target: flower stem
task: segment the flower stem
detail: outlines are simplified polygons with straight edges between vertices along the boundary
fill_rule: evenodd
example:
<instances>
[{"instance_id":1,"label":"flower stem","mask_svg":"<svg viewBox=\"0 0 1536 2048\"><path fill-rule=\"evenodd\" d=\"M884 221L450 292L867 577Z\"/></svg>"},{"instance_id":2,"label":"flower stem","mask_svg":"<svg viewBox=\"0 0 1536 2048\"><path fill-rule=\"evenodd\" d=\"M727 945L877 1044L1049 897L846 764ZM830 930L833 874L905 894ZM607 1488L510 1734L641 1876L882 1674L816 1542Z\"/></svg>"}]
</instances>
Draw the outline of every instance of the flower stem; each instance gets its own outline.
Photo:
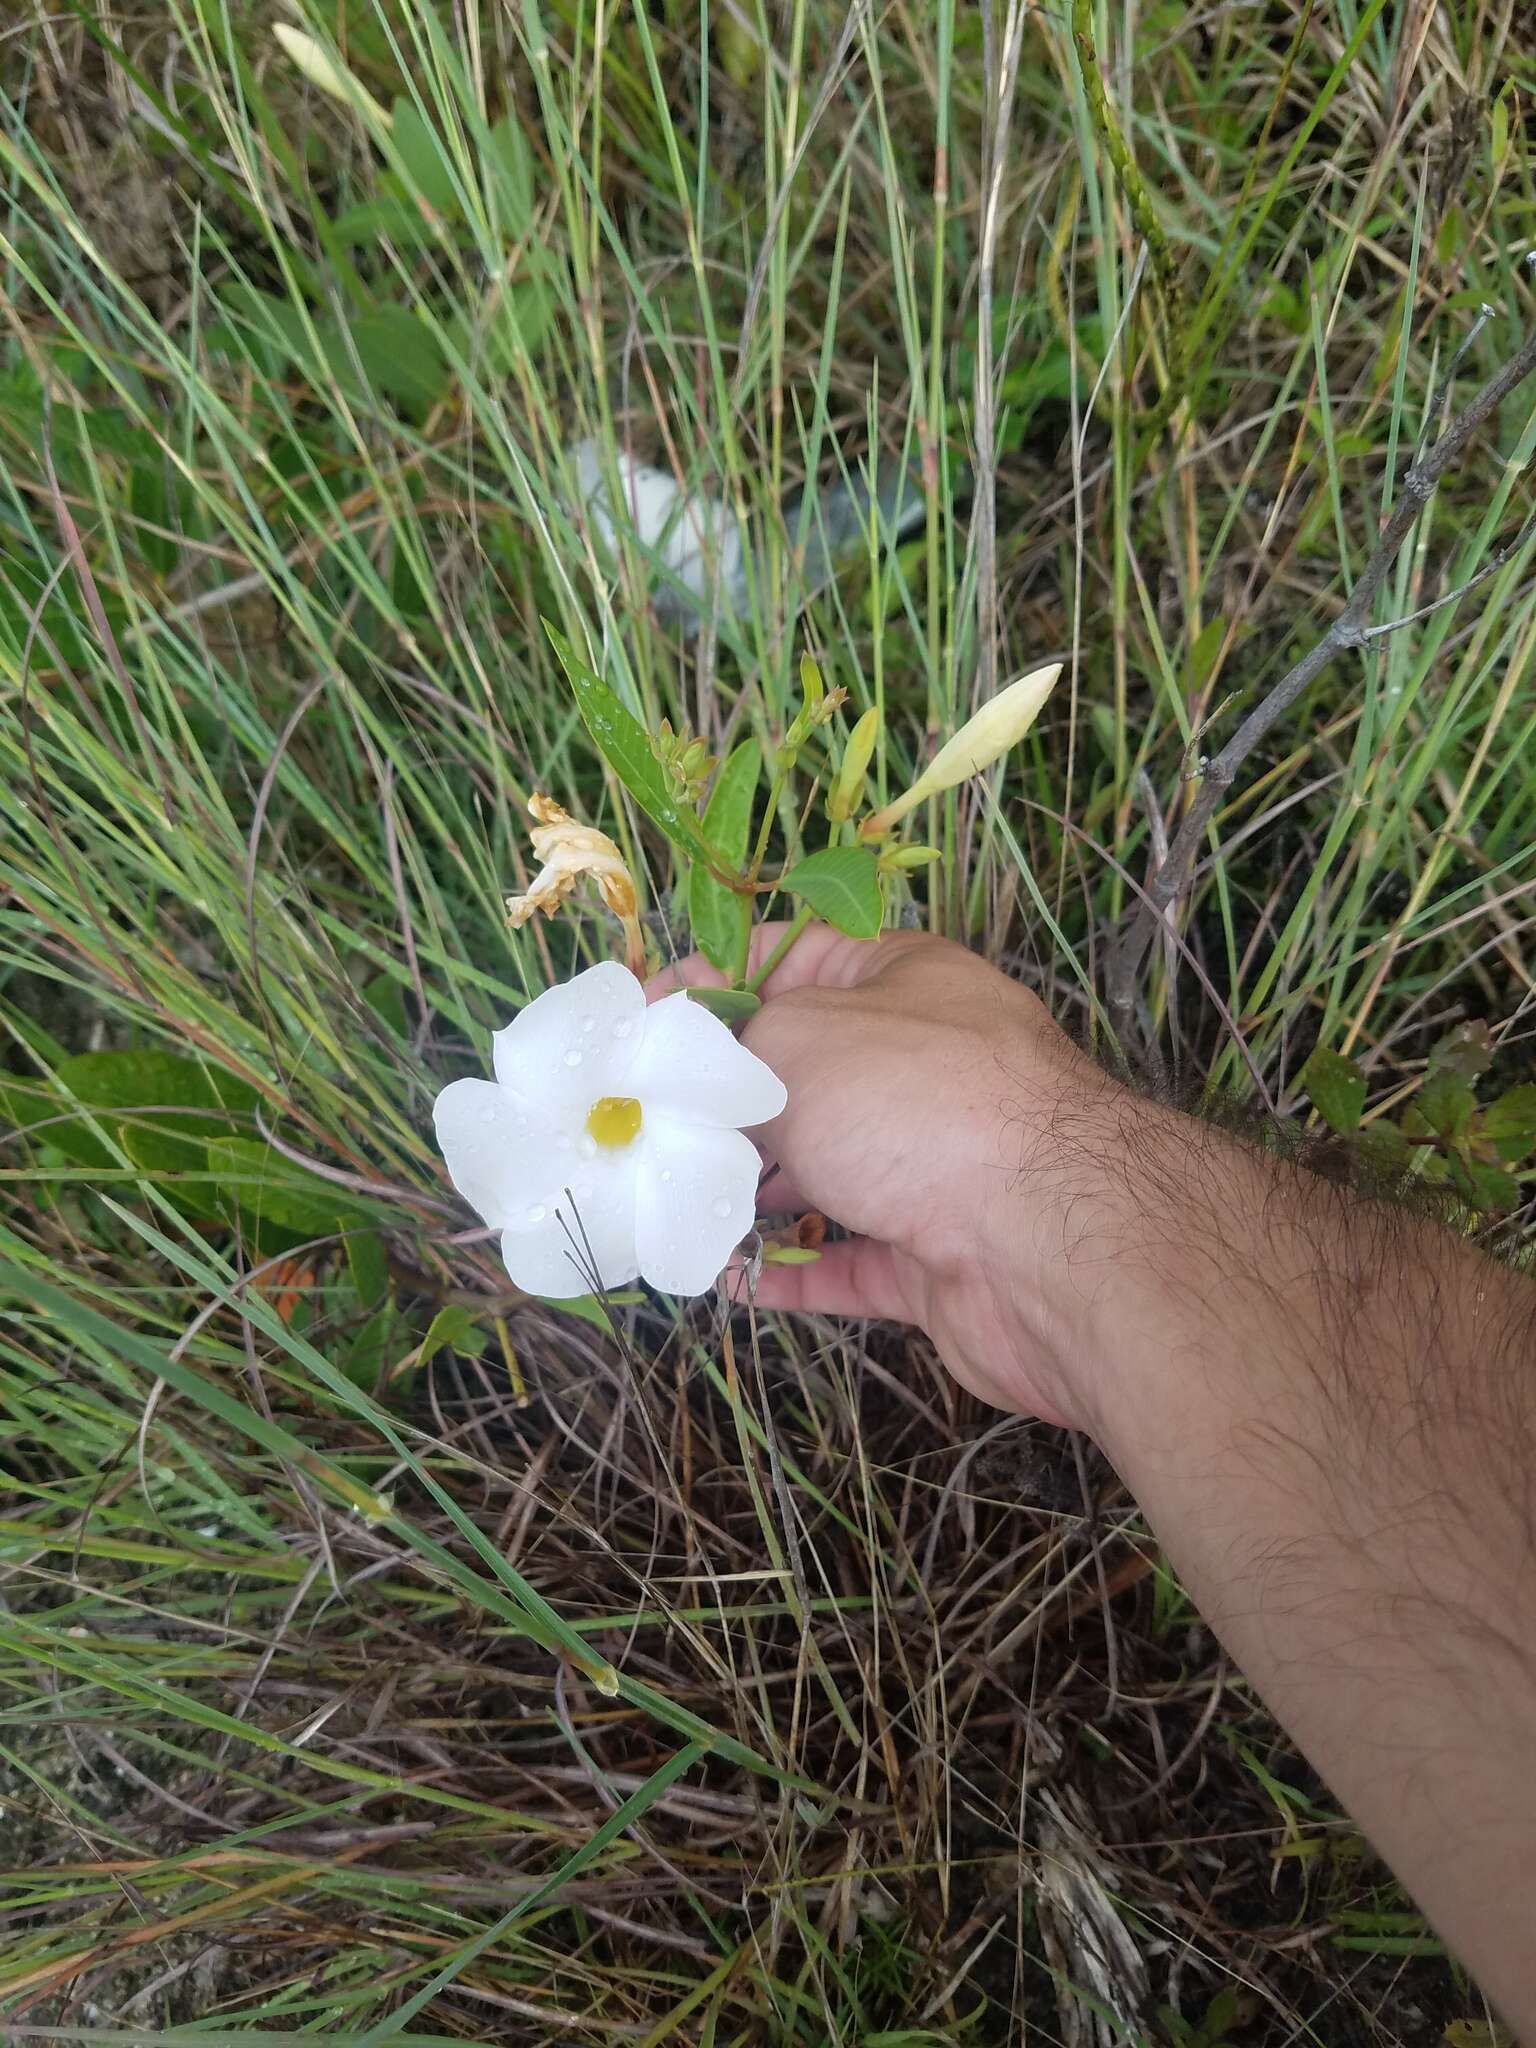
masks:
<instances>
[{"instance_id":1,"label":"flower stem","mask_svg":"<svg viewBox=\"0 0 1536 2048\"><path fill-rule=\"evenodd\" d=\"M803 905L789 924L780 939L755 973L744 985L750 993L758 993L764 983L785 957L812 920L813 913L809 905Z\"/></svg>"}]
</instances>

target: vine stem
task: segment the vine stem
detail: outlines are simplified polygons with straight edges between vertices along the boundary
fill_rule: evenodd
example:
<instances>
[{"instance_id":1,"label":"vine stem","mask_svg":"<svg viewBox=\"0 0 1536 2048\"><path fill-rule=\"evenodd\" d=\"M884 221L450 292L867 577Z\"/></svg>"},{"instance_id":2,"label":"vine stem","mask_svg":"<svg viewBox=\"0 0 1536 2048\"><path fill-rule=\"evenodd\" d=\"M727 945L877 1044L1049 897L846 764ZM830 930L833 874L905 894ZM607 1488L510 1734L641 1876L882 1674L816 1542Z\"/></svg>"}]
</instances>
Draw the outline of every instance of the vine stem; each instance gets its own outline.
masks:
<instances>
[{"instance_id":1,"label":"vine stem","mask_svg":"<svg viewBox=\"0 0 1536 2048\"><path fill-rule=\"evenodd\" d=\"M813 912L809 905L802 905L762 964L745 984L746 990L753 994L759 993L766 980L781 963L812 920Z\"/></svg>"}]
</instances>

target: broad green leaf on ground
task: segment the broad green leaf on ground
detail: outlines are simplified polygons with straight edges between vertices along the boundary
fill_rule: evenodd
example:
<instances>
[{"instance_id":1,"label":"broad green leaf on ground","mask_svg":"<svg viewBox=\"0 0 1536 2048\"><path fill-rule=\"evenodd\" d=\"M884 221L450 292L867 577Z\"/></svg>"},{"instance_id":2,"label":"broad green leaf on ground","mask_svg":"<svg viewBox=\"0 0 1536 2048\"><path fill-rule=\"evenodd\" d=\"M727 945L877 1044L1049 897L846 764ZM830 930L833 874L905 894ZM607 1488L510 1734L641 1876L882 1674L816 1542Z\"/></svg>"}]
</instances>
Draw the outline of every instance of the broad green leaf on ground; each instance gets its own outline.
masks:
<instances>
[{"instance_id":1,"label":"broad green leaf on ground","mask_svg":"<svg viewBox=\"0 0 1536 2048\"><path fill-rule=\"evenodd\" d=\"M349 1271L360 1305L369 1310L379 1309L386 1301L388 1296L388 1258L382 1237L377 1230L362 1228L349 1231L344 1242Z\"/></svg>"},{"instance_id":2,"label":"broad green leaf on ground","mask_svg":"<svg viewBox=\"0 0 1536 2048\"><path fill-rule=\"evenodd\" d=\"M857 846L828 848L807 857L781 876L781 886L807 904L820 917L848 936L867 940L878 936L881 927L883 908L876 857L869 848Z\"/></svg>"},{"instance_id":3,"label":"broad green leaf on ground","mask_svg":"<svg viewBox=\"0 0 1536 2048\"><path fill-rule=\"evenodd\" d=\"M1502 1158L1512 1163L1524 1157L1536 1144L1536 1084L1528 1083L1512 1087L1484 1108L1478 1121L1478 1135L1496 1144Z\"/></svg>"},{"instance_id":4,"label":"broad green leaf on ground","mask_svg":"<svg viewBox=\"0 0 1536 2048\"><path fill-rule=\"evenodd\" d=\"M301 308L289 301L237 284L226 289L222 302L240 336L239 351L270 370L292 366L320 391L339 390L351 403L370 408L382 394L410 413L423 413L443 395L450 377L450 363L433 328L402 305L379 303L351 315L343 326L329 317L306 320Z\"/></svg>"},{"instance_id":5,"label":"broad green leaf on ground","mask_svg":"<svg viewBox=\"0 0 1536 2048\"><path fill-rule=\"evenodd\" d=\"M409 184L411 198L423 203L435 214L457 219L461 211L455 179L435 132L411 99L403 96L394 100L391 139L398 152Z\"/></svg>"},{"instance_id":6,"label":"broad green leaf on ground","mask_svg":"<svg viewBox=\"0 0 1536 2048\"><path fill-rule=\"evenodd\" d=\"M1468 1159L1454 1152L1448 1160L1450 1181L1476 1209L1488 1211L1507 1211L1517 1206L1520 1199L1519 1182L1506 1169Z\"/></svg>"},{"instance_id":7,"label":"broad green leaf on ground","mask_svg":"<svg viewBox=\"0 0 1536 2048\"><path fill-rule=\"evenodd\" d=\"M153 1172L192 1172L203 1168L208 1138L248 1131L258 1092L243 1080L185 1056L152 1047L82 1053L62 1061L55 1074L59 1112L69 1117L74 1103L91 1112L95 1121L110 1132L136 1163ZM47 1135L62 1151L86 1164L104 1163L100 1144L81 1119L55 1125Z\"/></svg>"},{"instance_id":8,"label":"broad green leaf on ground","mask_svg":"<svg viewBox=\"0 0 1536 2048\"><path fill-rule=\"evenodd\" d=\"M1479 1019L1460 1024L1438 1041L1429 1055L1430 1071L1447 1069L1470 1081L1485 1073L1492 1063L1494 1051L1490 1029L1486 1022Z\"/></svg>"},{"instance_id":9,"label":"broad green leaf on ground","mask_svg":"<svg viewBox=\"0 0 1536 2048\"><path fill-rule=\"evenodd\" d=\"M518 116L514 113L506 116L491 129L487 143L485 167L487 188L496 194L502 232L522 235L531 219L534 202L532 163L528 140Z\"/></svg>"},{"instance_id":10,"label":"broad green leaf on ground","mask_svg":"<svg viewBox=\"0 0 1536 2048\"><path fill-rule=\"evenodd\" d=\"M484 1332L474 1319L469 1309L461 1304L449 1304L438 1311L431 1323L420 1348L418 1363L425 1366L444 1347L466 1355L476 1356L484 1350L486 1341Z\"/></svg>"},{"instance_id":11,"label":"broad green leaf on ground","mask_svg":"<svg viewBox=\"0 0 1536 2048\"><path fill-rule=\"evenodd\" d=\"M1442 1067L1430 1072L1415 1098L1414 1107L1431 1131L1443 1138L1454 1138L1464 1131L1476 1110L1476 1097L1472 1085L1452 1068Z\"/></svg>"},{"instance_id":12,"label":"broad green leaf on ground","mask_svg":"<svg viewBox=\"0 0 1536 2048\"><path fill-rule=\"evenodd\" d=\"M1301 1071L1301 1079L1317 1112L1333 1131L1346 1135L1357 1129L1366 1100L1367 1086L1364 1073L1355 1061L1334 1051L1319 1047L1312 1054Z\"/></svg>"},{"instance_id":13,"label":"broad green leaf on ground","mask_svg":"<svg viewBox=\"0 0 1536 2048\"><path fill-rule=\"evenodd\" d=\"M225 1195L246 1214L281 1231L294 1232L305 1238L327 1236L359 1218L356 1205L330 1183L291 1164L261 1139L219 1137L207 1142L207 1169Z\"/></svg>"},{"instance_id":14,"label":"broad green leaf on ground","mask_svg":"<svg viewBox=\"0 0 1536 2048\"><path fill-rule=\"evenodd\" d=\"M382 304L349 320L345 335L337 326L321 330L320 340L337 382L350 399L366 402L371 393L382 393L412 411L424 412L442 396L449 380L449 365L431 328L404 307Z\"/></svg>"},{"instance_id":15,"label":"broad green leaf on ground","mask_svg":"<svg viewBox=\"0 0 1536 2048\"><path fill-rule=\"evenodd\" d=\"M760 777L760 752L756 740L747 739L736 747L722 766L703 814L703 830L723 869L739 872L745 860L751 832L753 801ZM730 972L740 960L751 921L752 896L730 889L697 861L692 868L689 889L689 916L694 945L721 971Z\"/></svg>"}]
</instances>

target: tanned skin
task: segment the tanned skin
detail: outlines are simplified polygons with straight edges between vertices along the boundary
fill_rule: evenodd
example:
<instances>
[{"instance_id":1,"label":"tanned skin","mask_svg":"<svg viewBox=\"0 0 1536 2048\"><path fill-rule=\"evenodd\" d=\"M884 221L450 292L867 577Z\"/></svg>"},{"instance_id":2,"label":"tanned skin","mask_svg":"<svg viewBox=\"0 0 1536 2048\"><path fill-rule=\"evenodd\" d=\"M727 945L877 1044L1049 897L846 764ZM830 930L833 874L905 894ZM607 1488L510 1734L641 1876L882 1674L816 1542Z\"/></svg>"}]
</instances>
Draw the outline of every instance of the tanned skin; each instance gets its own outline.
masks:
<instances>
[{"instance_id":1,"label":"tanned skin","mask_svg":"<svg viewBox=\"0 0 1536 2048\"><path fill-rule=\"evenodd\" d=\"M1362 1196L1123 1087L1077 1050L1035 997L954 943L911 933L862 944L812 926L775 971L742 1038L787 1084L788 1108L757 1136L771 1164L762 1204L771 1213L818 1209L851 1232L813 1264L764 1268L754 1290L759 1307L903 1321L925 1331L956 1380L990 1404L1089 1432L1116 1466L1203 1612L1243 1670L1516 2030L1536 2039L1536 1288L1429 1218ZM697 958L661 977L654 990L721 979ZM783 929L768 926L753 941L761 960Z\"/></svg>"}]
</instances>

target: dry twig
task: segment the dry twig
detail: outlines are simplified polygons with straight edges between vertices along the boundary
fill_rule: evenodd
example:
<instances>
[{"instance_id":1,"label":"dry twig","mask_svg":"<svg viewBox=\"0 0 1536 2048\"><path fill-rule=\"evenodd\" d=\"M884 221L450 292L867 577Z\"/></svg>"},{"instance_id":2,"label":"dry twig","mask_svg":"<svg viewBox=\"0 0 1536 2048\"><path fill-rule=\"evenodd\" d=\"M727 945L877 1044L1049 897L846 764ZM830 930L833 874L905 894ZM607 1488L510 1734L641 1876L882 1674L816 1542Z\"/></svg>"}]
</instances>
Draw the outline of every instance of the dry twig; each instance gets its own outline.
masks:
<instances>
[{"instance_id":1,"label":"dry twig","mask_svg":"<svg viewBox=\"0 0 1536 2048\"><path fill-rule=\"evenodd\" d=\"M1197 855L1216 811L1245 761L1308 687L1346 649L1363 647L1461 597L1501 567L1527 539L1535 522L1529 520L1468 582L1433 605L1373 627L1367 623L1370 611L1392 565L1448 469L1505 398L1536 368L1536 336L1534 332L1427 450L1419 454L1408 469L1377 544L1341 612L1324 634L1247 716L1223 749L1203 766L1201 786L1167 852L1151 876L1146 893L1128 919L1111 952L1107 978L1107 997L1111 1018L1123 1046L1133 1042L1138 981L1150 944L1188 885Z\"/></svg>"}]
</instances>

